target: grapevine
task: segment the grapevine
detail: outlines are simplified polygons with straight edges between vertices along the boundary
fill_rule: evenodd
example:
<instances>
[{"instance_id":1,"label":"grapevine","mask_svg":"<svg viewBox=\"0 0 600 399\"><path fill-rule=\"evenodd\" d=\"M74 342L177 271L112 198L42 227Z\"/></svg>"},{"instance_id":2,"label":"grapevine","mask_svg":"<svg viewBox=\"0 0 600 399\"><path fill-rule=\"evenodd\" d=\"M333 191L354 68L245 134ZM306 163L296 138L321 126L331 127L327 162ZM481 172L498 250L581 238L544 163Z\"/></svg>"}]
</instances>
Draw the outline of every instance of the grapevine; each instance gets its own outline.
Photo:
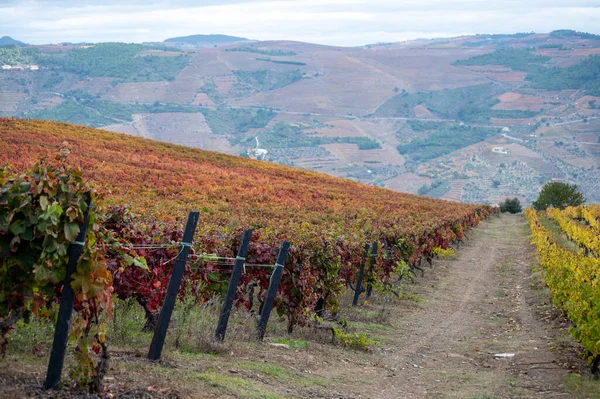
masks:
<instances>
[{"instance_id":1,"label":"grapevine","mask_svg":"<svg viewBox=\"0 0 600 399\"><path fill-rule=\"evenodd\" d=\"M568 317L572 324L571 333L581 344L589 354L597 359L600 354L600 303L600 259L569 251L556 244L550 232L543 227L535 211L531 208L527 208L524 213L532 232L532 242L536 247L545 280L551 290L554 302L566 311Z\"/></svg>"}]
</instances>

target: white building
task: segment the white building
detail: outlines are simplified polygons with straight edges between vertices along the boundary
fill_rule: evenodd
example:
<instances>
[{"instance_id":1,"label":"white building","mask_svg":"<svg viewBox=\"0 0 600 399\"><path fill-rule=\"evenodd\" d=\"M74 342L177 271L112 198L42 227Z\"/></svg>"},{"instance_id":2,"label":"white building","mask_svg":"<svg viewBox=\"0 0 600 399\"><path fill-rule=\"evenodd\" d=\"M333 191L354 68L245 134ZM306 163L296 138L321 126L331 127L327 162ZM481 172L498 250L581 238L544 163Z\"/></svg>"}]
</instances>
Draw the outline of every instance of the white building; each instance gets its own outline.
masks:
<instances>
[{"instance_id":1,"label":"white building","mask_svg":"<svg viewBox=\"0 0 600 399\"><path fill-rule=\"evenodd\" d=\"M510 150L503 147L493 147L492 151L493 153L504 154L508 154Z\"/></svg>"},{"instance_id":2,"label":"white building","mask_svg":"<svg viewBox=\"0 0 600 399\"><path fill-rule=\"evenodd\" d=\"M9 65L5 64L6 65L2 65L1 69L4 70L10 70L13 68Z\"/></svg>"}]
</instances>

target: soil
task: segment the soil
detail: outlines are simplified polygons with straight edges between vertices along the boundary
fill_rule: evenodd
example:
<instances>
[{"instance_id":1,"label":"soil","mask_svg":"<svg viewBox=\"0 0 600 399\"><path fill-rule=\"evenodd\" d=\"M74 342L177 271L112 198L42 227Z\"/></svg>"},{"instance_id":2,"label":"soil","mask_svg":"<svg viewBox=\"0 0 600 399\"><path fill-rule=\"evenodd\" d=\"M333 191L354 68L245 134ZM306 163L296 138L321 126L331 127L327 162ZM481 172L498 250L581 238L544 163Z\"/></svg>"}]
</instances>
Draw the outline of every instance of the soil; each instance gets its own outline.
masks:
<instances>
[{"instance_id":1,"label":"soil","mask_svg":"<svg viewBox=\"0 0 600 399\"><path fill-rule=\"evenodd\" d=\"M285 345L268 343L276 336L286 337L283 325L272 324L266 344L258 344L234 331L228 332L227 343L217 355L193 354L170 350L164 353L162 362L155 363L145 360L145 347L124 350L114 349L111 368L107 376L105 397L212 398L469 398L543 398L599 397L598 384L594 383L590 391L574 392L568 385L569 378L588 375L589 364L578 356L579 347L568 334L568 322L551 304L548 292L537 271L535 254L528 242L528 229L522 216L501 216L485 221L469 234L453 258L434 260L432 267L424 266L424 276L419 270L415 283L406 285L402 301L375 294L371 300L353 309L349 304L352 292L347 293L342 309L353 331L365 331L381 344L366 352L331 344L330 332L299 329L292 338L308 341L308 349L290 349ZM90 397L63 390L52 395L37 388L43 379L47 357L32 365L16 354L0 362L0 397Z\"/></svg>"}]
</instances>

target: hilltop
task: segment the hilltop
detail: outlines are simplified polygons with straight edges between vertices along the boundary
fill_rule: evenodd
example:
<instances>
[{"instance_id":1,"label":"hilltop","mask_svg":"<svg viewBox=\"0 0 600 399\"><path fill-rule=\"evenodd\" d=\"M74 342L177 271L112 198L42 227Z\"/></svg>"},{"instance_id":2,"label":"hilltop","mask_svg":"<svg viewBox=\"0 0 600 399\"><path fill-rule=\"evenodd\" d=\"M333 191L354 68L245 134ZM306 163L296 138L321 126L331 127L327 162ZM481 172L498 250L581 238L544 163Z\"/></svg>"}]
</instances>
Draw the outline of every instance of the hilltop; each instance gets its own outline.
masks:
<instances>
[{"instance_id":1,"label":"hilltop","mask_svg":"<svg viewBox=\"0 0 600 399\"><path fill-rule=\"evenodd\" d=\"M562 29L547 34L523 33L508 35L486 34L443 39L387 43L348 48L278 40L212 45L206 48L174 47L174 38L155 47L111 42L89 46L35 46L0 54L0 59L26 65L39 63L40 71L0 71L0 114L77 123L148 138L236 155L251 156L405 192L472 203L493 202L517 195L523 202L532 202L545 182L553 179L578 184L590 202L600 202L599 136L600 124L599 86L600 38L596 35ZM188 40L210 40L210 35Z\"/></svg>"},{"instance_id":2,"label":"hilltop","mask_svg":"<svg viewBox=\"0 0 600 399\"><path fill-rule=\"evenodd\" d=\"M2 36L4 37L0 37L0 46L7 45L26 46L28 46L28 44L14 39L12 37L6 36Z\"/></svg>"},{"instance_id":3,"label":"hilltop","mask_svg":"<svg viewBox=\"0 0 600 399\"><path fill-rule=\"evenodd\" d=\"M167 45L185 46L206 47L215 45L224 45L248 41L246 38L217 34L203 35L205 34L200 34L194 35L170 38L165 40L164 41Z\"/></svg>"}]
</instances>

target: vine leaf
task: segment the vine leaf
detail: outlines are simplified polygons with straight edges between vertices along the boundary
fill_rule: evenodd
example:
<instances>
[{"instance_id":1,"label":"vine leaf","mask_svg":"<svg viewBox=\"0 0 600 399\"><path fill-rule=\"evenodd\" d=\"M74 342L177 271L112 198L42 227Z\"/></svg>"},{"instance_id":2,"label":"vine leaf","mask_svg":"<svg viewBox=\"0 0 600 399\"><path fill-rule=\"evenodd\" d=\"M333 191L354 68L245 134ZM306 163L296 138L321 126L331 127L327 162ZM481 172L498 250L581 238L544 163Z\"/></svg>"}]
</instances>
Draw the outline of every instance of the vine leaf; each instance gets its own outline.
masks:
<instances>
[{"instance_id":1,"label":"vine leaf","mask_svg":"<svg viewBox=\"0 0 600 399\"><path fill-rule=\"evenodd\" d=\"M80 229L77 223L70 222L66 222L64 226L64 233L66 238L69 242L73 242L76 240L77 236L79 233Z\"/></svg>"}]
</instances>

